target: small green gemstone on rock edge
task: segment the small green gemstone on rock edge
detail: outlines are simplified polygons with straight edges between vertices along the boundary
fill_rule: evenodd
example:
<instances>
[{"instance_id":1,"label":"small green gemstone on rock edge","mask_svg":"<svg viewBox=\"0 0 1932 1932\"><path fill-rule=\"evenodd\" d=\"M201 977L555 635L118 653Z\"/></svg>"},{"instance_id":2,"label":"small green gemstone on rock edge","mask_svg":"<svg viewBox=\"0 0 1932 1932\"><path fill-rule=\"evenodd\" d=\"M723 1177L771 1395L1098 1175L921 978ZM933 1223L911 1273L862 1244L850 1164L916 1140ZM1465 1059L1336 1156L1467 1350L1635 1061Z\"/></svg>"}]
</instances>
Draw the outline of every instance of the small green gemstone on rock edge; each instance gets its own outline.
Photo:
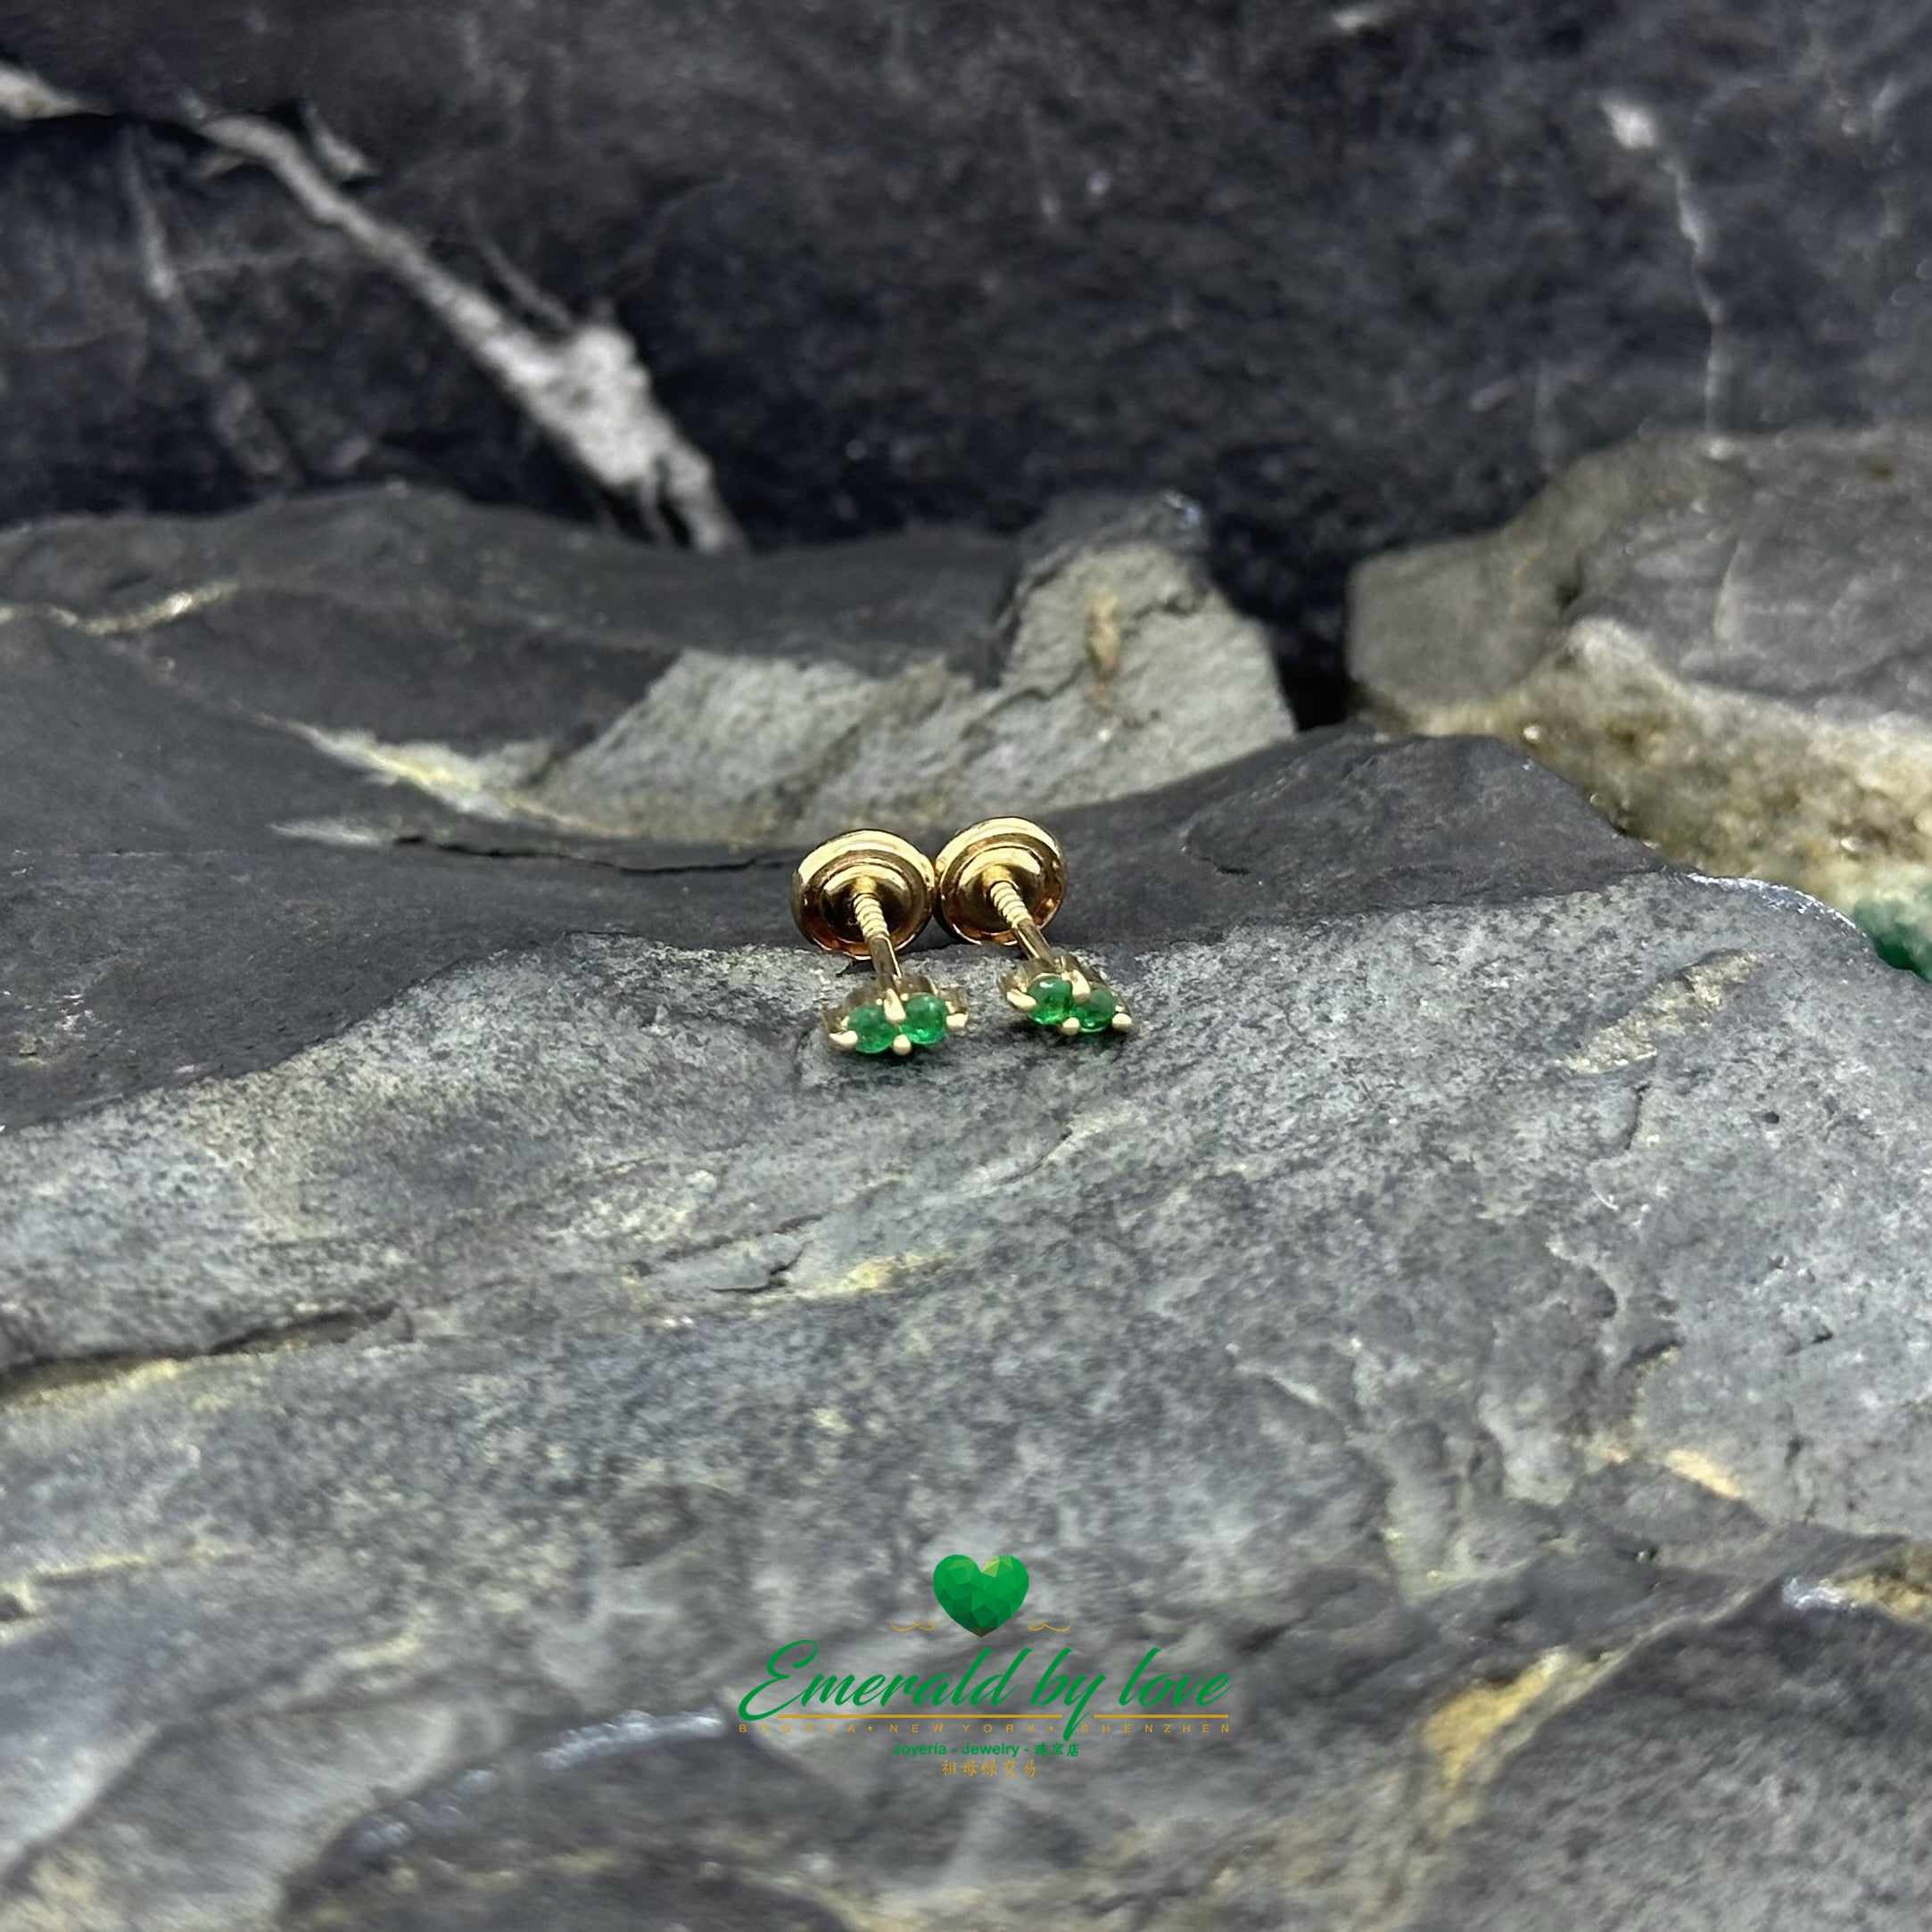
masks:
<instances>
[{"instance_id":1,"label":"small green gemstone on rock edge","mask_svg":"<svg viewBox=\"0 0 1932 1932\"><path fill-rule=\"evenodd\" d=\"M1025 990L1036 1004L1027 1016L1036 1023L1046 1027L1056 1027L1074 1010L1071 983L1067 978L1057 976L1043 976L1034 979Z\"/></svg>"},{"instance_id":2,"label":"small green gemstone on rock edge","mask_svg":"<svg viewBox=\"0 0 1932 1932\"><path fill-rule=\"evenodd\" d=\"M1073 1007L1072 1011L1077 1019L1082 1033L1094 1033L1109 1029L1119 1007L1114 994L1105 985L1091 985L1086 1000Z\"/></svg>"},{"instance_id":3,"label":"small green gemstone on rock edge","mask_svg":"<svg viewBox=\"0 0 1932 1932\"><path fill-rule=\"evenodd\" d=\"M932 1045L943 1041L947 1037L949 1011L945 999L934 994L919 994L904 1001L905 1017L904 1031L918 1045Z\"/></svg>"},{"instance_id":4,"label":"small green gemstone on rock edge","mask_svg":"<svg viewBox=\"0 0 1932 1932\"><path fill-rule=\"evenodd\" d=\"M1851 916L1866 934L1887 964L1913 971L1922 978L1932 979L1932 891L1922 889L1913 894L1859 902L1853 907Z\"/></svg>"},{"instance_id":5,"label":"small green gemstone on rock edge","mask_svg":"<svg viewBox=\"0 0 1932 1932\"><path fill-rule=\"evenodd\" d=\"M858 1036L855 1049L863 1053L880 1053L890 1050L896 1030L880 1005L875 1003L860 1006L846 1016L846 1028Z\"/></svg>"}]
</instances>

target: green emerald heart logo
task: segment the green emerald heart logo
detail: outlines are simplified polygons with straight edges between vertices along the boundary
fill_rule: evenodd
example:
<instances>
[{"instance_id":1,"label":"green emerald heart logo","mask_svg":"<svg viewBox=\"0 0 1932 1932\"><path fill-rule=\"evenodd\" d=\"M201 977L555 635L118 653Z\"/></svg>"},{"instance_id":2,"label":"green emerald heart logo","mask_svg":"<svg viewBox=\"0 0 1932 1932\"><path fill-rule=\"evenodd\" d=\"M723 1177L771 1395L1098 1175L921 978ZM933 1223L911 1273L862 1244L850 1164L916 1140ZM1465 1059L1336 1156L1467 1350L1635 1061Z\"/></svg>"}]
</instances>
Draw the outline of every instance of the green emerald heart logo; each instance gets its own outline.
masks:
<instances>
[{"instance_id":1,"label":"green emerald heart logo","mask_svg":"<svg viewBox=\"0 0 1932 1932\"><path fill-rule=\"evenodd\" d=\"M948 1616L975 1635L986 1636L1017 1613L1028 1593L1030 1580L1021 1560L1009 1554L997 1555L982 1567L965 1555L954 1554L942 1559L933 1573L933 1589L937 1601Z\"/></svg>"}]
</instances>

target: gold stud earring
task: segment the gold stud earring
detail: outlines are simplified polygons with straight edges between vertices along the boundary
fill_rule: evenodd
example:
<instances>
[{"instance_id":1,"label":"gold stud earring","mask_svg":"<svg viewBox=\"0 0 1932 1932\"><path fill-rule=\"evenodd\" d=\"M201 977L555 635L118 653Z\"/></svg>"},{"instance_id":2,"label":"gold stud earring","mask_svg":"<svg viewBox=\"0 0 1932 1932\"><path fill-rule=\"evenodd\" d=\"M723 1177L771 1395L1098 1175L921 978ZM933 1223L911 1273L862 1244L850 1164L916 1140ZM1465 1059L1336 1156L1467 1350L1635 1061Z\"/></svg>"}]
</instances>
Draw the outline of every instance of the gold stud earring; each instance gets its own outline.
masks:
<instances>
[{"instance_id":1,"label":"gold stud earring","mask_svg":"<svg viewBox=\"0 0 1932 1932\"><path fill-rule=\"evenodd\" d=\"M996 818L969 827L946 845L937 861L939 917L951 932L971 944L1018 945L1025 961L1002 977L1001 985L1008 1003L1035 1023L1069 1036L1130 1030L1135 1020L1114 990L1086 970L1071 954L1048 946L1042 931L1061 906L1066 889L1066 864L1060 845L1043 828L1023 818Z\"/></svg>"},{"instance_id":2,"label":"gold stud earring","mask_svg":"<svg viewBox=\"0 0 1932 1932\"><path fill-rule=\"evenodd\" d=\"M904 973L895 950L913 939L930 920L937 893L933 864L916 847L888 832L865 829L846 833L817 847L802 861L791 881L791 911L801 933L824 950L871 960L873 981L823 1016L826 1031L835 1046L864 1053L908 1055L915 1045L935 1045L968 1024L967 1003L955 989L937 987L928 976Z\"/></svg>"}]
</instances>

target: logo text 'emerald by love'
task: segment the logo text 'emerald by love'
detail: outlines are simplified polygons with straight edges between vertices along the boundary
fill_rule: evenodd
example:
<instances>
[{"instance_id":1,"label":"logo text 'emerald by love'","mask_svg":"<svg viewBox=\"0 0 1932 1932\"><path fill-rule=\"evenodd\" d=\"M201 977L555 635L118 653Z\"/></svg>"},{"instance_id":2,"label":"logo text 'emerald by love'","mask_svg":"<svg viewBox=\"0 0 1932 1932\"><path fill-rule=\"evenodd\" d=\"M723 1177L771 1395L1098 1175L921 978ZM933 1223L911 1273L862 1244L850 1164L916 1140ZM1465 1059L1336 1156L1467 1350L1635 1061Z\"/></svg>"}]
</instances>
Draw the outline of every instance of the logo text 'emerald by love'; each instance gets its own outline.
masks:
<instances>
[{"instance_id":1,"label":"logo text 'emerald by love'","mask_svg":"<svg viewBox=\"0 0 1932 1932\"><path fill-rule=\"evenodd\" d=\"M801 1690L793 1688L819 1655L816 1642L802 1639L778 1647L766 1661L767 1677L739 1701L739 1713L747 1721L764 1721L796 1711L801 1716L863 1709L880 1715L947 1708L997 1709L1014 1694L1014 1680L1033 1650L1023 1647L1001 1671L991 1667L992 1651L984 1648L956 1680L949 1674L813 1674ZM1160 1650L1148 1648L1126 1680L1119 1699L1122 1710L1208 1708L1224 1696L1230 1680L1226 1674L1173 1678L1147 1672ZM1105 1672L1075 1674L1068 1664L1071 1647L1062 1647L1023 1694L1027 1711L1065 1711L1064 1736L1070 1740L1107 1679ZM1011 1607L1016 1608L1025 1590L1023 1570L1020 1592ZM888 1705L896 1696L904 1700L895 1711ZM779 1702L765 1701L765 1693L778 1694Z\"/></svg>"}]
</instances>

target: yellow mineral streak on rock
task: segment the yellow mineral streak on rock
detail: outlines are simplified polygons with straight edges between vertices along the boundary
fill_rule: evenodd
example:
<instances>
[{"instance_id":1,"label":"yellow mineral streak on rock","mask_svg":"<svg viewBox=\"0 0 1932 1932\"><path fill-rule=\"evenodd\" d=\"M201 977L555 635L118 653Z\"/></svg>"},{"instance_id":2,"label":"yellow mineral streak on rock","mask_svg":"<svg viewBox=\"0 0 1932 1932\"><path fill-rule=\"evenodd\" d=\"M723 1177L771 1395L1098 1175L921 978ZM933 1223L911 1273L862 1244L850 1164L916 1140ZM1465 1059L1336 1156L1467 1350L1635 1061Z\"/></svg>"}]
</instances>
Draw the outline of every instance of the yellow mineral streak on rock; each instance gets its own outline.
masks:
<instances>
[{"instance_id":1,"label":"yellow mineral streak on rock","mask_svg":"<svg viewBox=\"0 0 1932 1932\"><path fill-rule=\"evenodd\" d=\"M1667 1451L1662 1458L1663 1466L1686 1481L1729 1500L1740 1501L1746 1497L1743 1487L1736 1476L1709 1456L1692 1449L1678 1448Z\"/></svg>"},{"instance_id":2,"label":"yellow mineral streak on rock","mask_svg":"<svg viewBox=\"0 0 1932 1932\"><path fill-rule=\"evenodd\" d=\"M1616 1663L1617 1653L1589 1658L1564 1646L1544 1652L1514 1678L1474 1684L1451 1696L1431 1713L1422 1727L1423 1741L1436 1760L1445 1792L1454 1793L1474 1771L1485 1777L1507 1754L1528 1738L1544 1718L1570 1704Z\"/></svg>"},{"instance_id":3,"label":"yellow mineral streak on rock","mask_svg":"<svg viewBox=\"0 0 1932 1932\"><path fill-rule=\"evenodd\" d=\"M1495 695L1457 702L1383 697L1371 710L1383 728L1500 738L1565 775L1605 814L1680 863L1716 876L1748 875L1804 890L1847 912L1865 898L1914 893L1932 882L1932 736L1901 721L1839 722L1804 706L1717 689L1671 677L1612 619L1584 621L1523 679Z\"/></svg>"},{"instance_id":4,"label":"yellow mineral streak on rock","mask_svg":"<svg viewBox=\"0 0 1932 1932\"><path fill-rule=\"evenodd\" d=\"M95 1581L108 1576L147 1569L165 1561L180 1559L181 1553L108 1550L78 1556L69 1562L42 1565L31 1572L25 1585L10 1586L10 1593L27 1600L35 1597L34 1586L55 1586Z\"/></svg>"},{"instance_id":5,"label":"yellow mineral streak on rock","mask_svg":"<svg viewBox=\"0 0 1932 1932\"><path fill-rule=\"evenodd\" d=\"M1085 648L1098 682L1109 683L1121 668L1122 636L1119 617L1119 602L1117 594L1109 589L1095 592L1089 599L1084 639Z\"/></svg>"},{"instance_id":6,"label":"yellow mineral streak on rock","mask_svg":"<svg viewBox=\"0 0 1932 1932\"><path fill-rule=\"evenodd\" d=\"M0 623L37 618L89 636L106 638L127 635L160 628L220 603L235 594L240 586L233 582L217 582L177 590L123 612L90 614L59 606L34 604L0 606Z\"/></svg>"},{"instance_id":7,"label":"yellow mineral streak on rock","mask_svg":"<svg viewBox=\"0 0 1932 1932\"><path fill-rule=\"evenodd\" d=\"M1856 1576L1834 1580L1834 1588L1847 1602L1878 1610L1902 1621L1932 1627L1932 1548L1914 1547L1903 1551L1882 1568Z\"/></svg>"},{"instance_id":8,"label":"yellow mineral streak on rock","mask_svg":"<svg viewBox=\"0 0 1932 1932\"><path fill-rule=\"evenodd\" d=\"M827 1299L876 1293L895 1285L901 1278L929 1265L936 1257L916 1252L873 1258L859 1262L839 1277L828 1282L801 1286L786 1299Z\"/></svg>"},{"instance_id":9,"label":"yellow mineral streak on rock","mask_svg":"<svg viewBox=\"0 0 1932 1932\"><path fill-rule=\"evenodd\" d=\"M326 1660L329 1680L338 1684L351 1678L360 1680L401 1672L400 1684L409 1682L408 1667L419 1664L428 1652L428 1640L440 1628L433 1618L418 1610L388 1635L340 1649Z\"/></svg>"},{"instance_id":10,"label":"yellow mineral streak on rock","mask_svg":"<svg viewBox=\"0 0 1932 1932\"><path fill-rule=\"evenodd\" d=\"M384 741L360 729L328 730L290 720L287 728L323 754L376 776L406 783L466 814L493 820L528 818L586 831L598 829L549 809L527 792L526 785L555 753L548 741L518 741L477 755L431 741Z\"/></svg>"},{"instance_id":11,"label":"yellow mineral streak on rock","mask_svg":"<svg viewBox=\"0 0 1932 1932\"><path fill-rule=\"evenodd\" d=\"M103 1911L104 1872L95 1856L70 1846L54 1846L35 1862L25 1890L9 1913L8 1924L22 1932L76 1932L112 1922Z\"/></svg>"},{"instance_id":12,"label":"yellow mineral streak on rock","mask_svg":"<svg viewBox=\"0 0 1932 1932\"><path fill-rule=\"evenodd\" d=\"M1701 959L1655 988L1638 1006L1593 1036L1581 1050L1562 1062L1566 1071L1584 1075L1603 1073L1655 1058L1660 1041L1688 1033L1709 1021L1724 1005L1731 990L1755 972L1763 962L1762 956L1746 952L1721 952Z\"/></svg>"},{"instance_id":13,"label":"yellow mineral streak on rock","mask_svg":"<svg viewBox=\"0 0 1932 1932\"><path fill-rule=\"evenodd\" d=\"M179 1376L205 1364L202 1358L157 1358L141 1362L103 1358L42 1363L25 1367L9 1376L0 1414L54 1403L117 1397Z\"/></svg>"}]
</instances>

